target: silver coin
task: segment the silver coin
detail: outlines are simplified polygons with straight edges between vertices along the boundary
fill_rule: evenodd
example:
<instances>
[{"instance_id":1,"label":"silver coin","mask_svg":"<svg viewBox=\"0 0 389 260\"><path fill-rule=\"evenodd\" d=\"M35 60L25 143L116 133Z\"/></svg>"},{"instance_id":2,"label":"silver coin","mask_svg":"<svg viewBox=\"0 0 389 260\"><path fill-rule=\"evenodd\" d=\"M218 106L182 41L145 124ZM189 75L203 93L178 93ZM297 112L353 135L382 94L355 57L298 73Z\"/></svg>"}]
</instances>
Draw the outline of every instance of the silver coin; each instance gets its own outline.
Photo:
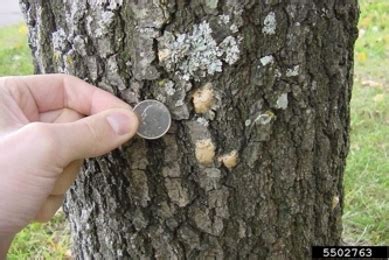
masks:
<instances>
[{"instance_id":1,"label":"silver coin","mask_svg":"<svg viewBox=\"0 0 389 260\"><path fill-rule=\"evenodd\" d=\"M135 106L133 110L138 115L140 122L137 134L141 137L147 139L157 139L161 137L166 134L169 129L171 125L171 116L169 111L167 107L159 101L150 99L142 101Z\"/></svg>"}]
</instances>

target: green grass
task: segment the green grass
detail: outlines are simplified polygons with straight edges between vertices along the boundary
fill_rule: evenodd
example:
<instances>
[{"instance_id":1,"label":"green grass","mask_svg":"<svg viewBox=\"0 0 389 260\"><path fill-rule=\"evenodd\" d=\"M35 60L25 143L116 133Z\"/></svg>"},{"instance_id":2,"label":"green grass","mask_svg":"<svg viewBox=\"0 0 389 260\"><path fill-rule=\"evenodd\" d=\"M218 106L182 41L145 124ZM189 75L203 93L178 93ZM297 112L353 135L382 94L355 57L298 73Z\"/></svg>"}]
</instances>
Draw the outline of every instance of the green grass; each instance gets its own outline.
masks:
<instances>
[{"instance_id":1,"label":"green grass","mask_svg":"<svg viewBox=\"0 0 389 260\"><path fill-rule=\"evenodd\" d=\"M48 224L33 223L28 226L17 235L8 254L8 260L34 259L70 259L71 254L70 251L70 239L69 228L62 212L58 212L52 220Z\"/></svg>"},{"instance_id":2,"label":"green grass","mask_svg":"<svg viewBox=\"0 0 389 260\"><path fill-rule=\"evenodd\" d=\"M27 45L27 29L25 25L14 26L4 27L0 29L0 76L8 75L20 75L31 74L33 71L33 67L32 63L31 52Z\"/></svg>"},{"instance_id":3,"label":"green grass","mask_svg":"<svg viewBox=\"0 0 389 260\"><path fill-rule=\"evenodd\" d=\"M351 146L345 176L345 207L343 219L344 227L343 239L351 244L382 245L389 245L389 115L389 13L389 0L363 0L359 2L362 10L359 26L361 30L359 39L356 44L355 84L351 104ZM47 224L32 224L17 235L9 252L9 259L65 259L69 254L69 233L62 213L58 213L54 219ZM20 25L0 29L0 75L16 75L31 74L33 70L30 52L27 46L26 28Z\"/></svg>"},{"instance_id":4,"label":"green grass","mask_svg":"<svg viewBox=\"0 0 389 260\"><path fill-rule=\"evenodd\" d=\"M352 244L389 245L389 97L388 93L389 87L389 0L365 0L360 2L361 12L359 24L360 36L356 44L356 53L355 76L353 96L351 104L351 146L346 168L345 181L345 207L343 219L344 229L343 235L346 241Z\"/></svg>"}]
</instances>

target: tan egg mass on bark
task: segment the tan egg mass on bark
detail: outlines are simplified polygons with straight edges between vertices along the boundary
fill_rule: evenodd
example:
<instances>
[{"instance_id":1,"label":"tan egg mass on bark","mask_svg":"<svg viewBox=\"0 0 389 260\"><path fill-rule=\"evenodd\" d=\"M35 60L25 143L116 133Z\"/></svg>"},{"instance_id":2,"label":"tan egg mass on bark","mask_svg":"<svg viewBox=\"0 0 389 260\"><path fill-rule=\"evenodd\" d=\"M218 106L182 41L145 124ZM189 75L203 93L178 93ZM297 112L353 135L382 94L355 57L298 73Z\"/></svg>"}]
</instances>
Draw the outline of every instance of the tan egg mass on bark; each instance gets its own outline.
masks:
<instances>
[{"instance_id":1,"label":"tan egg mass on bark","mask_svg":"<svg viewBox=\"0 0 389 260\"><path fill-rule=\"evenodd\" d=\"M158 57L159 61L163 61L167 59L170 56L171 52L169 49L161 49L163 50L159 50L158 53Z\"/></svg>"},{"instance_id":2,"label":"tan egg mass on bark","mask_svg":"<svg viewBox=\"0 0 389 260\"><path fill-rule=\"evenodd\" d=\"M193 102L194 108L196 113L205 113L210 110L211 107L214 103L214 92L212 88L212 84L211 83L207 83L202 87L194 92L193 97Z\"/></svg>"},{"instance_id":3,"label":"tan egg mass on bark","mask_svg":"<svg viewBox=\"0 0 389 260\"><path fill-rule=\"evenodd\" d=\"M202 140L198 140L195 145L195 155L198 162L203 165L211 165L215 156L215 147L211 139L204 139Z\"/></svg>"},{"instance_id":4,"label":"tan egg mass on bark","mask_svg":"<svg viewBox=\"0 0 389 260\"><path fill-rule=\"evenodd\" d=\"M338 205L340 201L340 200L339 196L333 196L332 203L332 210L334 210Z\"/></svg>"},{"instance_id":5,"label":"tan egg mass on bark","mask_svg":"<svg viewBox=\"0 0 389 260\"><path fill-rule=\"evenodd\" d=\"M223 155L218 158L218 159L224 166L230 170L236 166L238 162L238 152L235 150L234 150L229 153Z\"/></svg>"}]
</instances>

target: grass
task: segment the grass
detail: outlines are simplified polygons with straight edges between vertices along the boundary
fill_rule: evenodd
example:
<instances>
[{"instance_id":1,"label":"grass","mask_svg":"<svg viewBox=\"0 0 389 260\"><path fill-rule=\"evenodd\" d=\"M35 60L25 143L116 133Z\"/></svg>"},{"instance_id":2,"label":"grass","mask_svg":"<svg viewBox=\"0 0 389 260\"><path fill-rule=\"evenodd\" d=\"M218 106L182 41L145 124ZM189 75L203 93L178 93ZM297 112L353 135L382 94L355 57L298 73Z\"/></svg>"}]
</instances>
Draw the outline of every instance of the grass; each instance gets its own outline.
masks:
<instances>
[{"instance_id":1,"label":"grass","mask_svg":"<svg viewBox=\"0 0 389 260\"><path fill-rule=\"evenodd\" d=\"M27 45L27 29L25 25L19 25L15 26L4 27L0 29L0 76L9 75L20 75L31 74L33 71L33 67L32 63L31 52Z\"/></svg>"},{"instance_id":2,"label":"grass","mask_svg":"<svg viewBox=\"0 0 389 260\"><path fill-rule=\"evenodd\" d=\"M360 3L362 12L359 24L360 36L356 43L355 60L355 79L353 95L351 103L351 144L345 176L345 206L343 219L344 227L343 237L345 241L353 245L361 244L368 245L389 245L389 239L389 128L389 12L389 0L362 0ZM65 259L69 254L69 233L64 220L63 214L59 213L47 224L32 224L18 234L9 252L9 259ZM0 75L16 75L31 74L33 70L30 52L27 46L26 28L22 25L0 28Z\"/></svg>"},{"instance_id":3,"label":"grass","mask_svg":"<svg viewBox=\"0 0 389 260\"><path fill-rule=\"evenodd\" d=\"M351 244L389 245L389 105L389 70L389 0L365 0L360 2L361 12L359 24L360 36L356 44L355 59L356 57L354 88L351 104L351 145L345 175L345 206L343 220L344 227L343 238Z\"/></svg>"},{"instance_id":4,"label":"grass","mask_svg":"<svg viewBox=\"0 0 389 260\"><path fill-rule=\"evenodd\" d=\"M48 224L33 223L28 226L17 235L8 254L8 260L34 259L71 259L70 244L70 239L69 228L62 212L58 212L55 216Z\"/></svg>"}]
</instances>

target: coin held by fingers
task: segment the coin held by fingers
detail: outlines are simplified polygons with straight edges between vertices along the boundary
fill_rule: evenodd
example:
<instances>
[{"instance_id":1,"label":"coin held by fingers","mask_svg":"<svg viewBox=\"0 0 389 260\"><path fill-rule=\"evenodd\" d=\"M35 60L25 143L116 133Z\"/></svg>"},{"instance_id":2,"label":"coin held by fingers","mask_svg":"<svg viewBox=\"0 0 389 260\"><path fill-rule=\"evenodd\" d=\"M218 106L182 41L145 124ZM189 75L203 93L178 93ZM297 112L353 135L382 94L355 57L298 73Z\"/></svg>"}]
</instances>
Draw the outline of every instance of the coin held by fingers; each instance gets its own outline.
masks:
<instances>
[{"instance_id":1,"label":"coin held by fingers","mask_svg":"<svg viewBox=\"0 0 389 260\"><path fill-rule=\"evenodd\" d=\"M140 102L135 106L133 110L137 115L140 122L139 127L137 133L141 138L152 140L157 139L165 135L168 131L171 125L171 116L169 111L167 107L162 103L156 100L149 99Z\"/></svg>"}]
</instances>

